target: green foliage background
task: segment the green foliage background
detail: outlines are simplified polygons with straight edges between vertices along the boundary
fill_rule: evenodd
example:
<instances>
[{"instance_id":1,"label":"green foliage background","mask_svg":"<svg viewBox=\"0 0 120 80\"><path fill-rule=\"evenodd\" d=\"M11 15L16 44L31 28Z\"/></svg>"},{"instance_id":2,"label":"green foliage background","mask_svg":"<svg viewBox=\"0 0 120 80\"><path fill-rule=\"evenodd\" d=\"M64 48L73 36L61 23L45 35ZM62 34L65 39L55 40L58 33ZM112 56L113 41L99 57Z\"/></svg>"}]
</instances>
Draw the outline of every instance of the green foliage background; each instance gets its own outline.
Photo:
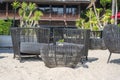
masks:
<instances>
[{"instance_id":1,"label":"green foliage background","mask_svg":"<svg viewBox=\"0 0 120 80\"><path fill-rule=\"evenodd\" d=\"M95 12L93 8L93 6L91 7L90 8L83 11L83 13L81 13L81 18L76 20L76 26L79 28L86 29L90 29L92 31L97 31L101 30L100 25L99 27L99 23L95 14ZM100 0L100 4L101 6L96 8L96 10L99 20L101 24L102 29L103 29L105 25L113 22L113 20L112 22L110 16L112 15L112 11L110 6L107 6L111 4L111 0Z\"/></svg>"},{"instance_id":2,"label":"green foliage background","mask_svg":"<svg viewBox=\"0 0 120 80\"><path fill-rule=\"evenodd\" d=\"M4 21L6 20L0 20L0 35L9 35L10 33L10 29L12 22L12 20L7 19L9 20Z\"/></svg>"}]
</instances>

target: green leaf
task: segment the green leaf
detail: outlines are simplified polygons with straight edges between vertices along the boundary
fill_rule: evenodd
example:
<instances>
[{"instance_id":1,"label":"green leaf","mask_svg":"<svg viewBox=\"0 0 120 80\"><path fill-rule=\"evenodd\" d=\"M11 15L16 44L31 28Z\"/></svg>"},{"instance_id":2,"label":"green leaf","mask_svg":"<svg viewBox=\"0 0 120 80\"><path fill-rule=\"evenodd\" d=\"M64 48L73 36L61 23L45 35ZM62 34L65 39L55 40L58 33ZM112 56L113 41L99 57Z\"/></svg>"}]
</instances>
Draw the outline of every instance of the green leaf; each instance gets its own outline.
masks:
<instances>
[{"instance_id":1,"label":"green leaf","mask_svg":"<svg viewBox=\"0 0 120 80\"><path fill-rule=\"evenodd\" d=\"M14 9L17 9L20 5L21 4L17 1L15 1L11 4Z\"/></svg>"}]
</instances>

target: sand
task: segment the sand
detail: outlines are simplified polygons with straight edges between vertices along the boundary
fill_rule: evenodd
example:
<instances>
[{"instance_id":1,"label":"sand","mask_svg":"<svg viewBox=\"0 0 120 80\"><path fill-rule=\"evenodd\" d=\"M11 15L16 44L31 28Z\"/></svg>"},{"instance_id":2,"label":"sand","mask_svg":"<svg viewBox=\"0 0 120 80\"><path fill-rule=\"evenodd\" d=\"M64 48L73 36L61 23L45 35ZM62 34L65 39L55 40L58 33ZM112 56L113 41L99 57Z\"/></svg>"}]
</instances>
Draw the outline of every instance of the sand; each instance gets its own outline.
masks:
<instances>
[{"instance_id":1,"label":"sand","mask_svg":"<svg viewBox=\"0 0 120 80\"><path fill-rule=\"evenodd\" d=\"M107 64L107 61L109 53L108 50L89 50L89 56L88 61L83 64L79 63L76 68L60 67L53 68L49 68L45 66L43 61L39 59L35 58L25 58L21 64L18 59L13 59L13 53L9 53L1 52L0 55L0 80L120 80L120 55L118 54L113 54L111 58L111 63Z\"/></svg>"}]
</instances>

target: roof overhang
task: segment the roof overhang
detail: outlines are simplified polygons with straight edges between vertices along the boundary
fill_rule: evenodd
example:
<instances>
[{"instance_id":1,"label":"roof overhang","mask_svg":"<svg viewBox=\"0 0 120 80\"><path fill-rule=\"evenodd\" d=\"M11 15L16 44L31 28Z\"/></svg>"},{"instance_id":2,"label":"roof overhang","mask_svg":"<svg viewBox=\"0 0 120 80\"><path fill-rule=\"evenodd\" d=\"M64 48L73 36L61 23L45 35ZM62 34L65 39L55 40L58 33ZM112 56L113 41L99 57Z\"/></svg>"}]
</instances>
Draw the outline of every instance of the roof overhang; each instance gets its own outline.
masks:
<instances>
[{"instance_id":1,"label":"roof overhang","mask_svg":"<svg viewBox=\"0 0 120 80\"><path fill-rule=\"evenodd\" d=\"M40 2L38 3L43 2L50 2L63 3L89 3L91 1L89 0L16 0L22 2L24 1L27 2ZM14 0L0 0L2 2L11 2L16 1Z\"/></svg>"}]
</instances>

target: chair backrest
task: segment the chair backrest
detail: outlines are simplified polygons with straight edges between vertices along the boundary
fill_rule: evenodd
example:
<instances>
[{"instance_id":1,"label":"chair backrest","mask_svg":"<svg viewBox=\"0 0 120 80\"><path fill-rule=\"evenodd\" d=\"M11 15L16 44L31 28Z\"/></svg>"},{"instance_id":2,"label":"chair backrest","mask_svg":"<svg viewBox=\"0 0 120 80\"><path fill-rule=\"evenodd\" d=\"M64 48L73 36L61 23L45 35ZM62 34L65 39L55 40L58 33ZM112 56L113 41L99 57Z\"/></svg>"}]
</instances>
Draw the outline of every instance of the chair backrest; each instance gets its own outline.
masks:
<instances>
[{"instance_id":1,"label":"chair backrest","mask_svg":"<svg viewBox=\"0 0 120 80\"><path fill-rule=\"evenodd\" d=\"M83 54L83 55L87 57L88 56L89 42L90 34L90 30L85 29L87 30L83 29L65 29L64 32L65 32L67 37L65 38L65 42L75 43L79 44L83 44L84 45ZM70 38L71 36L71 40Z\"/></svg>"},{"instance_id":2,"label":"chair backrest","mask_svg":"<svg viewBox=\"0 0 120 80\"><path fill-rule=\"evenodd\" d=\"M37 34L37 42L42 43L49 43L50 41L50 29L46 28L41 28L36 30Z\"/></svg>"},{"instance_id":3,"label":"chair backrest","mask_svg":"<svg viewBox=\"0 0 120 80\"><path fill-rule=\"evenodd\" d=\"M120 53L120 28L118 26L111 24L107 25L106 25L103 31L103 38L106 46L110 52L115 53Z\"/></svg>"},{"instance_id":4,"label":"chair backrest","mask_svg":"<svg viewBox=\"0 0 120 80\"><path fill-rule=\"evenodd\" d=\"M78 29L65 29L64 31L64 35L65 37L64 38L65 42L73 43L80 44L84 44L84 40L85 40L84 36L84 32L82 30Z\"/></svg>"},{"instance_id":5,"label":"chair backrest","mask_svg":"<svg viewBox=\"0 0 120 80\"><path fill-rule=\"evenodd\" d=\"M37 42L37 37L36 30L38 29L34 28L18 28L19 31L18 34L19 32L18 36L20 36L20 42Z\"/></svg>"},{"instance_id":6,"label":"chair backrest","mask_svg":"<svg viewBox=\"0 0 120 80\"><path fill-rule=\"evenodd\" d=\"M29 45L35 44L39 45L36 43L49 43L49 38L50 30L45 28L39 28L41 27L37 28L20 28L16 27L18 28L11 28L11 34L13 46L13 50L15 54L17 54L21 52L20 49L21 49L21 45L26 43L27 44L31 44ZM39 47L38 48L39 50Z\"/></svg>"},{"instance_id":7,"label":"chair backrest","mask_svg":"<svg viewBox=\"0 0 120 80\"><path fill-rule=\"evenodd\" d=\"M45 43L49 43L49 38L50 30L45 28L12 28L11 30L11 34L14 35L13 38L14 36L17 37L17 41L22 42L34 42Z\"/></svg>"},{"instance_id":8,"label":"chair backrest","mask_svg":"<svg viewBox=\"0 0 120 80\"><path fill-rule=\"evenodd\" d=\"M87 56L88 55L89 43L90 34L90 30L85 29L87 30L83 29L78 29L66 28L58 29L60 28L55 28L54 30L53 28L54 40L53 39L54 43L58 42L62 40L65 42L72 43L81 44L85 45L84 50L84 54L83 52L84 56Z\"/></svg>"}]
</instances>

